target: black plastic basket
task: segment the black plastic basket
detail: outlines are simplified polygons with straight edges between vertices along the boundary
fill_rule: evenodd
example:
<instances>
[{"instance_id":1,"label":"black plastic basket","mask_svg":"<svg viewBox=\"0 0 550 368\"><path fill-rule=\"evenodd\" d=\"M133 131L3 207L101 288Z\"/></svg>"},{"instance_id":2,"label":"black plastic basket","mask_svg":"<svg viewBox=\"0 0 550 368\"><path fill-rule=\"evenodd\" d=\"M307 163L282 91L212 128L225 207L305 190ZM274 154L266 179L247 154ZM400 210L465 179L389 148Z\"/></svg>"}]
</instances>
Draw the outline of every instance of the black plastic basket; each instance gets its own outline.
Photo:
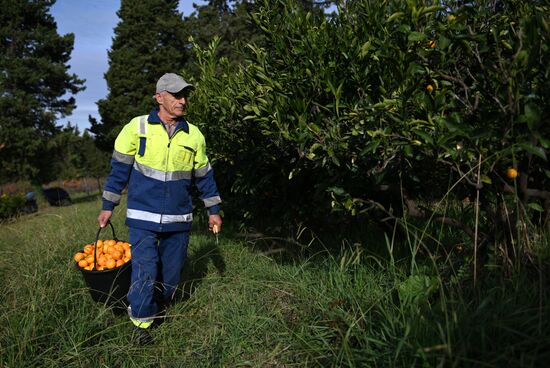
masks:
<instances>
[{"instance_id":1,"label":"black plastic basket","mask_svg":"<svg viewBox=\"0 0 550 368\"><path fill-rule=\"evenodd\" d=\"M120 308L124 308L128 305L127 296L131 282L131 275L132 269L131 264L131 260L123 265L114 269L106 270L96 270L97 254L96 246L102 227L97 232L96 239L94 243L94 265L92 270L87 270L80 268L77 264L76 266L83 276L86 284L89 289L91 296L94 301L99 302L111 307ZM112 231L114 240L118 241L113 225L109 221Z\"/></svg>"}]
</instances>

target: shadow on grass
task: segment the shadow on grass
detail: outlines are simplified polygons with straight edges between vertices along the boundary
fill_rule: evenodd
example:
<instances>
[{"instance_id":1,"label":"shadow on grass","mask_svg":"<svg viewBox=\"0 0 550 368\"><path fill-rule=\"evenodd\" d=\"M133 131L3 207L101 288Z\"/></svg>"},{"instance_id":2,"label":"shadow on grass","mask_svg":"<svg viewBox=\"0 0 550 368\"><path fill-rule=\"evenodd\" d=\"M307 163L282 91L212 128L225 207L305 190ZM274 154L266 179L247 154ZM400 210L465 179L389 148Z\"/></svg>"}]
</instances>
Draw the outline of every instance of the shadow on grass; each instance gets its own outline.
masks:
<instances>
[{"instance_id":1,"label":"shadow on grass","mask_svg":"<svg viewBox=\"0 0 550 368\"><path fill-rule=\"evenodd\" d=\"M80 195L72 198L72 204L76 204L94 201L100 199L101 195L97 193L93 194L85 194L81 196Z\"/></svg>"},{"instance_id":2,"label":"shadow on grass","mask_svg":"<svg viewBox=\"0 0 550 368\"><path fill-rule=\"evenodd\" d=\"M210 262L211 262L221 276L225 275L226 265L219 248L214 241L210 241L188 256L182 273L181 282L175 297L175 302L184 301L190 298L194 292L199 286L208 273L208 269Z\"/></svg>"},{"instance_id":3,"label":"shadow on grass","mask_svg":"<svg viewBox=\"0 0 550 368\"><path fill-rule=\"evenodd\" d=\"M365 221L359 224L348 223L344 225L340 224L323 224L323 226L310 227L305 225L297 226L268 226L249 228L246 233L239 233L235 236L252 250L270 258L281 264L291 264L309 261L313 258L338 258L346 250L354 250L361 248L365 255L370 255L380 258L388 258L388 253L386 245L386 237L392 239L392 230L371 221ZM402 242L403 237L399 236L392 240Z\"/></svg>"}]
</instances>

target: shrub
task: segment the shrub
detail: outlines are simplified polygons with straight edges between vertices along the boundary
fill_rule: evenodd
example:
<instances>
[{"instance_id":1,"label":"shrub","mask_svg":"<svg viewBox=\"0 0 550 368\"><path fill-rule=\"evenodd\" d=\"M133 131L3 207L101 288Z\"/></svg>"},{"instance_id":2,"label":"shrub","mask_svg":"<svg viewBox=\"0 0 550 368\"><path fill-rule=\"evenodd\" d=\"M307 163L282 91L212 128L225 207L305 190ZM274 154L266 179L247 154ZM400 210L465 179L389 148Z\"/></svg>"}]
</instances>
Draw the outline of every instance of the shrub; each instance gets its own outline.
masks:
<instances>
[{"instance_id":1,"label":"shrub","mask_svg":"<svg viewBox=\"0 0 550 368\"><path fill-rule=\"evenodd\" d=\"M0 219L10 218L18 214L22 209L25 204L26 200L24 196L20 194L14 194L10 195L4 194L0 196Z\"/></svg>"},{"instance_id":2,"label":"shrub","mask_svg":"<svg viewBox=\"0 0 550 368\"><path fill-rule=\"evenodd\" d=\"M351 215L379 213L398 222L413 218L424 222L435 221L458 228L480 245L495 244L509 254L522 252L506 251L517 229L516 222L528 223L533 215L550 210L550 173L547 169L547 151L550 147L549 103L550 9L538 1L496 1L446 2L421 0L393 1L349 1L331 18L318 11L305 11L296 0L262 1L251 19L264 33L263 47L250 43L244 51L247 62L238 68L230 67L226 59L216 59L216 40L206 49L196 48L202 75L190 113L206 133L217 171L224 179L233 195L253 217L262 218L268 215L300 221L321 219L332 210L342 210ZM440 204L448 199L461 200L480 203L479 209L469 205L455 218L449 218ZM508 167L517 167L520 176L514 180L505 177Z\"/></svg>"}]
</instances>

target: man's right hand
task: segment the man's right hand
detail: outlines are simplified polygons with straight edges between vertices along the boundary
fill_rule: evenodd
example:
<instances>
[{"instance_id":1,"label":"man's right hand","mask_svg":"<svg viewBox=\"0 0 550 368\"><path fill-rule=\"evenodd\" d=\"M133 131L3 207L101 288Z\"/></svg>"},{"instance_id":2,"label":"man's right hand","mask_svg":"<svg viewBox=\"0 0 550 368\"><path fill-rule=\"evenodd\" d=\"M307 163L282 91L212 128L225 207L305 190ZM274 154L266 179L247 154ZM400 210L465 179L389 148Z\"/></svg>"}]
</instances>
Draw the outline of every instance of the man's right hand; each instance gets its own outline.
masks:
<instances>
[{"instance_id":1,"label":"man's right hand","mask_svg":"<svg viewBox=\"0 0 550 368\"><path fill-rule=\"evenodd\" d=\"M98 218L98 222L100 227L102 228L106 226L112 214L112 211L106 210L102 210L99 215Z\"/></svg>"}]
</instances>

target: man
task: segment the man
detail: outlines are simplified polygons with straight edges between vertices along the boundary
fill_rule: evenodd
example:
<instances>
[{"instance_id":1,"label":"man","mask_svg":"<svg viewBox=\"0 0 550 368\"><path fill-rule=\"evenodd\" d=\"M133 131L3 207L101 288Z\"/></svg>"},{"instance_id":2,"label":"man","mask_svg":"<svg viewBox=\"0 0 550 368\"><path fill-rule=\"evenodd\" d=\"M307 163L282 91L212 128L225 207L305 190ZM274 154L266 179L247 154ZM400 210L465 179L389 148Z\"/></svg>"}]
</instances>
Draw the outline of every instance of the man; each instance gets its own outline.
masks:
<instances>
[{"instance_id":1,"label":"man","mask_svg":"<svg viewBox=\"0 0 550 368\"><path fill-rule=\"evenodd\" d=\"M175 292L186 256L192 217L192 202L191 189L194 182L208 211L210 229L216 232L221 230L222 220L219 214L220 199L211 166L205 152L205 140L199 129L184 119L190 92L195 88L177 74L167 73L158 80L154 97L159 106L148 115L135 117L122 130L116 139L111 163L112 168L103 193L103 205L98 220L100 227L106 226L114 208L120 201L122 191L128 185L126 224L129 228L129 240L132 245L132 283L128 296L130 318L135 326L135 334L138 343L152 343L149 330L156 315L171 299Z\"/></svg>"}]
</instances>

